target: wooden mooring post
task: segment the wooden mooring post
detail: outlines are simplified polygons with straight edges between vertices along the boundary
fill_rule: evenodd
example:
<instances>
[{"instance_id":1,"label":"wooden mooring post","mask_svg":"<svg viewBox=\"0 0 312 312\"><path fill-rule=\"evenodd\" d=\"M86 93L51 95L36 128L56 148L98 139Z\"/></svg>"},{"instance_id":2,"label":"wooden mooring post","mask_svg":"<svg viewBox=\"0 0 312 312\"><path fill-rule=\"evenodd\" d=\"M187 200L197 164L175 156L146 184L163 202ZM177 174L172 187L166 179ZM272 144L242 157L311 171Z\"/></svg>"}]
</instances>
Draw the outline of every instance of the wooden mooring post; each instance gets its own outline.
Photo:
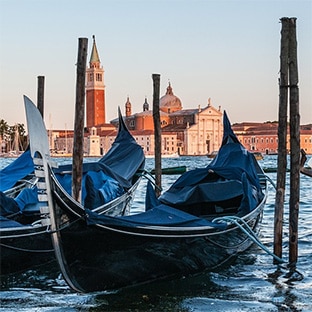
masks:
<instances>
[{"instance_id":1,"label":"wooden mooring post","mask_svg":"<svg viewBox=\"0 0 312 312\"><path fill-rule=\"evenodd\" d=\"M289 265L295 265L298 257L298 222L299 208L300 186L300 125L299 102L298 75L297 49L296 30L296 18L290 18L289 21L289 84L290 94L289 98L290 104L290 178L290 189L289 212Z\"/></svg>"},{"instance_id":2,"label":"wooden mooring post","mask_svg":"<svg viewBox=\"0 0 312 312\"><path fill-rule=\"evenodd\" d=\"M154 74L152 75L153 83L153 111L154 133L154 137L155 145L154 149L155 165L155 192L157 197L160 195L161 191L161 136L160 115L159 106L160 84L160 74Z\"/></svg>"},{"instance_id":3,"label":"wooden mooring post","mask_svg":"<svg viewBox=\"0 0 312 312\"><path fill-rule=\"evenodd\" d=\"M300 154L300 135L299 130L300 126L298 80L297 57L296 28L296 18L287 18L285 17L280 19L282 24L281 35L280 72L279 87L279 115L278 138L278 154L277 183L275 204L274 227L274 254L280 258L282 257L283 216L284 212L285 188L287 161L287 108L288 96L290 93L290 135L291 139L290 146L291 165L290 182L289 221L289 263L292 264L296 263L297 259L298 219L299 205L299 180L300 168L299 164ZM274 264L278 261L274 259Z\"/></svg>"},{"instance_id":4,"label":"wooden mooring post","mask_svg":"<svg viewBox=\"0 0 312 312\"><path fill-rule=\"evenodd\" d=\"M279 97L279 112L278 135L278 153L277 174L276 193L275 204L274 227L274 254L280 258L282 257L282 247L283 225L284 204L285 194L286 169L287 167L287 152L286 148L287 132L287 113L288 83L288 57L289 43L288 39L289 33L289 23L282 20L280 60ZM275 258L273 263L276 263Z\"/></svg>"},{"instance_id":5,"label":"wooden mooring post","mask_svg":"<svg viewBox=\"0 0 312 312\"><path fill-rule=\"evenodd\" d=\"M72 168L72 196L76 201L81 202L81 191L83 158L84 124L85 97L85 81L87 57L87 52L88 38L79 38L78 51L77 67L76 88L75 118L74 129L74 134Z\"/></svg>"},{"instance_id":6,"label":"wooden mooring post","mask_svg":"<svg viewBox=\"0 0 312 312\"><path fill-rule=\"evenodd\" d=\"M38 76L37 79L37 107L40 112L42 116L43 119L44 117L44 89L45 77L43 76Z\"/></svg>"}]
</instances>

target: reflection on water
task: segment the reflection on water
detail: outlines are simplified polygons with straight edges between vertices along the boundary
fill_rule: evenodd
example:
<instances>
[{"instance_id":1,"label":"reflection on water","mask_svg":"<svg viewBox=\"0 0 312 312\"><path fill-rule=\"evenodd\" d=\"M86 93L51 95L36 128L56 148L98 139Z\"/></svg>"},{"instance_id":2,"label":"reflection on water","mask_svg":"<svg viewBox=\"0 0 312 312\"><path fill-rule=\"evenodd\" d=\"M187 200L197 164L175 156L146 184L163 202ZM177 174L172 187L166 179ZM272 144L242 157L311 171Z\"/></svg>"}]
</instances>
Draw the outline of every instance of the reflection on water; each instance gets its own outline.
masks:
<instances>
[{"instance_id":1,"label":"reflection on water","mask_svg":"<svg viewBox=\"0 0 312 312\"><path fill-rule=\"evenodd\" d=\"M177 280L164 281L130 288L114 292L93 293L89 294L78 294L71 291L62 279L56 266L50 263L40 270L34 270L1 279L0 306L0 311L51 311L55 312L68 311L87 311L91 312L108 311L163 311L186 312L221 311L299 311L303 312L312 311L312 251L312 179L305 176L300 176L299 246L297 269L292 271L285 265L277 266L273 264L272 258L256 246L254 246L226 267L216 272L204 272L195 276L181 278ZM269 250L273 250L273 235L275 192L274 188L270 185L268 199L263 219L260 239ZM205 157L181 157L176 159L163 159L162 167L170 167L184 165L189 169L206 166L210 160ZM288 173L285 206L285 215L283 243L283 259L288 261L288 222L289 175ZM137 213L143 209L146 182L142 182L136 194L132 212ZM276 156L266 156L260 163L265 167L276 167ZM163 176L162 187L165 191L178 176ZM147 170L153 169L154 165L153 159L147 159ZM268 173L269 177L275 182L276 173ZM0 161L0 167L4 165Z\"/></svg>"}]
</instances>

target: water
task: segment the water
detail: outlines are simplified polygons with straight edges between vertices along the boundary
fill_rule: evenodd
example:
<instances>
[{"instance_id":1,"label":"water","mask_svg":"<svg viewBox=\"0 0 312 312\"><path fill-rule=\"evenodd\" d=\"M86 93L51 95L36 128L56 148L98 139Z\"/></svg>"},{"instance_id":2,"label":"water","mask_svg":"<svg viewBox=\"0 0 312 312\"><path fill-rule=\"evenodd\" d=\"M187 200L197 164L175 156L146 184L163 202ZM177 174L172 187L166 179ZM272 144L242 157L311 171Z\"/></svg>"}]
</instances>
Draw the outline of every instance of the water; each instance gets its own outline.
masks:
<instances>
[{"instance_id":1,"label":"water","mask_svg":"<svg viewBox=\"0 0 312 312\"><path fill-rule=\"evenodd\" d=\"M22 274L12 276L7 280L2 282L2 290L0 294L0 311L58 312L65 311L86 311L91 312L108 311L112 312L117 311L139 312L148 311L196 312L213 311L280 311L312 311L312 178L300 175L300 199L298 261L296 270L290 270L286 264L279 267L273 264L272 258L257 246L253 246L248 252L240 256L232 263L221 271L212 273L204 272L195 276L181 278L177 280L159 282L114 292L79 294L72 292L64 282L58 271L49 270L54 266L48 263L42 271L29 271ZM268 198L263 220L260 239L269 250L273 251L273 236L275 193L274 187L270 185ZM175 159L163 159L162 167L171 167L181 165L186 165L188 169L205 166L210 160L205 157L182 157ZM285 214L283 244L283 259L288 261L288 224L289 176L288 172L285 206ZM143 182L137 191L133 207L133 212L138 212L143 209L145 182ZM276 156L266 156L260 163L265 167L277 167ZM165 191L177 176L163 176L162 186ZM154 166L154 159L147 159L146 167L150 171ZM11 159L0 159L0 168L4 166ZM275 182L277 173L268 173L269 177ZM58 159L58 161L69 162L69 159Z\"/></svg>"}]
</instances>

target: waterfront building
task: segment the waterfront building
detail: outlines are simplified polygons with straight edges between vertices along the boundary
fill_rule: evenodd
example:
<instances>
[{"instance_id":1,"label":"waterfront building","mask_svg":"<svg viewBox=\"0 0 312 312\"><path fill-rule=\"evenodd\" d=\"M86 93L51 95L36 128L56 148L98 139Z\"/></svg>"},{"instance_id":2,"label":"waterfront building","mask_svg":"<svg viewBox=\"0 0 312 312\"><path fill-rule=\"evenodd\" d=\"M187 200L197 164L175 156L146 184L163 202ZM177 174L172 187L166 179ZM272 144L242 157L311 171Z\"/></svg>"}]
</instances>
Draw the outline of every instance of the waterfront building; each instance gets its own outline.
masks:
<instances>
[{"instance_id":1,"label":"waterfront building","mask_svg":"<svg viewBox=\"0 0 312 312\"><path fill-rule=\"evenodd\" d=\"M269 122L261 123L243 122L245 123L234 124L232 127L233 130L242 144L250 151L255 152L259 152L263 154L278 154L278 122ZM304 149L307 154L312 154L312 124L307 125L300 125L300 145L301 149ZM288 154L290 150L290 133L288 127L287 132L286 144L287 152Z\"/></svg>"},{"instance_id":2,"label":"waterfront building","mask_svg":"<svg viewBox=\"0 0 312 312\"><path fill-rule=\"evenodd\" d=\"M220 107L214 108L209 97L206 107L199 105L195 108L183 109L182 102L179 97L175 96L170 82L165 93L160 99L159 105L160 109L161 137L161 155L206 155L218 150L221 144L223 133L223 127L222 123L223 115ZM84 146L84 155L97 156L104 155L110 148L117 134L118 118L114 119L110 123L106 123L105 116L105 95L104 70L101 64L94 35L89 64L86 71L86 122ZM277 129L278 131L278 122L255 123L246 122L238 124L234 124L233 129L240 141L248 150L265 154L276 154L278 146ZM142 106L142 112L133 113L130 98L127 97L125 105L125 123L136 140L142 147L146 155L154 155L154 132L153 113L146 97ZM73 130L49 130L51 152L67 156L73 150ZM305 150L307 154L312 154L312 125L300 126L301 147ZM289 132L287 138L287 148L289 152Z\"/></svg>"}]
</instances>

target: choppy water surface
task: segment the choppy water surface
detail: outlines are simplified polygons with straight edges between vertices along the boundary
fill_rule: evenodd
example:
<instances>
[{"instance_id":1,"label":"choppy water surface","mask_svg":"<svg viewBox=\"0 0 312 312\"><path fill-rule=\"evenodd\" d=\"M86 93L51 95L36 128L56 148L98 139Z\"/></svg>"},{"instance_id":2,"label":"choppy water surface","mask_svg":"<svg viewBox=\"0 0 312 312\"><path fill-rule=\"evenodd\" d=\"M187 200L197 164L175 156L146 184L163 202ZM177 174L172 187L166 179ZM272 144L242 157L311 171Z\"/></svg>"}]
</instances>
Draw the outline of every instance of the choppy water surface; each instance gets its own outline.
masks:
<instances>
[{"instance_id":1,"label":"choppy water surface","mask_svg":"<svg viewBox=\"0 0 312 312\"><path fill-rule=\"evenodd\" d=\"M186 277L176 280L159 282L108 293L77 294L71 291L67 286L53 263L48 263L44 269L29 271L22 274L11 276L1 280L0 311L51 311L55 312L68 311L86 311L90 312L107 311L173 311L177 312L228 311L312 311L312 179L301 174L300 183L299 242L297 267L291 270L285 265L278 267L274 265L271 257L257 246L253 246L246 254L240 256L232 263L220 271L211 273L207 272L191 277ZM263 220L260 240L269 250L273 251L273 240L275 189L270 185L268 198ZM181 165L186 165L188 169L206 166L210 160L205 157L182 157L175 159L163 159L162 167L171 167ZM288 173L285 206L285 214L283 256L284 260L288 261L288 221L289 179ZM145 181L139 187L133 207L133 213L141 210L144 202L145 190ZM260 163L265 167L277 167L276 156L267 156ZM168 176L163 176L162 186L165 191L179 176ZM147 170L153 169L154 165L154 159L147 159ZM0 159L0 169L11 159ZM268 173L269 177L275 182L277 173ZM58 159L58 161L70 161Z\"/></svg>"}]
</instances>

